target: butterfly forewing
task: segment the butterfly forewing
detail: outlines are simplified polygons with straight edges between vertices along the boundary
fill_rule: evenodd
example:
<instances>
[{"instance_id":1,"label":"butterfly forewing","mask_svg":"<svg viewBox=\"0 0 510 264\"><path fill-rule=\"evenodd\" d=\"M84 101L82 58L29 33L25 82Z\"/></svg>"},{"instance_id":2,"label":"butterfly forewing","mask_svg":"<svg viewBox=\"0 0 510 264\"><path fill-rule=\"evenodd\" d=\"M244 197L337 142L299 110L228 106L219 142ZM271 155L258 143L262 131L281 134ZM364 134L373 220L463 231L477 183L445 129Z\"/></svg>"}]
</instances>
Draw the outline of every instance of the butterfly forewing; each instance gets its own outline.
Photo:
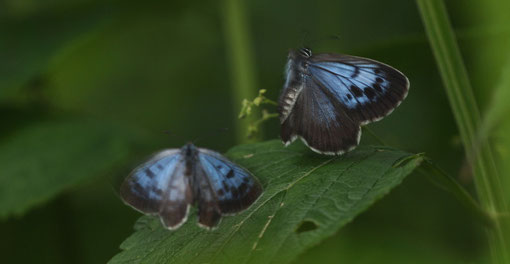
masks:
<instances>
[{"instance_id":1,"label":"butterfly forewing","mask_svg":"<svg viewBox=\"0 0 510 264\"><path fill-rule=\"evenodd\" d=\"M172 229L179 227L186 219L189 205L193 202L193 199L188 179L184 176L183 157L177 149L161 151L148 161L135 169L126 179L122 185L120 191L120 195L125 202L143 213L159 215L165 227Z\"/></svg>"},{"instance_id":2,"label":"butterfly forewing","mask_svg":"<svg viewBox=\"0 0 510 264\"><path fill-rule=\"evenodd\" d=\"M179 150L166 150L160 152L141 165L134 169L132 173L126 178L121 187L120 194L124 201L138 210L145 213L154 214L158 214L161 203L166 199L165 194L173 172L182 157L179 153Z\"/></svg>"},{"instance_id":3,"label":"butterfly forewing","mask_svg":"<svg viewBox=\"0 0 510 264\"><path fill-rule=\"evenodd\" d=\"M336 100L340 101L347 109L347 113L349 117L363 124L376 121L389 114L407 95L409 84L408 79L399 71L385 64L369 59L346 55L328 54L318 54L310 58L310 62L309 71L312 76L316 77L321 84L333 93Z\"/></svg>"},{"instance_id":4,"label":"butterfly forewing","mask_svg":"<svg viewBox=\"0 0 510 264\"><path fill-rule=\"evenodd\" d=\"M229 214L238 212L243 210L250 206L260 195L262 191L262 187L255 177L251 175L248 171L233 163L216 152L204 149L200 149L199 159L202 167L210 183L222 214Z\"/></svg>"}]
</instances>

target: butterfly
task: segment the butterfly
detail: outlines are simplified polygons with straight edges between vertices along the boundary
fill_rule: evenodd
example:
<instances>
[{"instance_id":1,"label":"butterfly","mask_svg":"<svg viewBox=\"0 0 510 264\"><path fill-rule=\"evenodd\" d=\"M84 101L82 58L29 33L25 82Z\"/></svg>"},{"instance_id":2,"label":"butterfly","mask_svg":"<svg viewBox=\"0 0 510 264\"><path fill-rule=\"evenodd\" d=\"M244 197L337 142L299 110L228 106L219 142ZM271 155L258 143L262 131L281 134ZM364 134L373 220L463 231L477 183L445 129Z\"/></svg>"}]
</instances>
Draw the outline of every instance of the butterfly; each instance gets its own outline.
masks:
<instances>
[{"instance_id":1,"label":"butterfly","mask_svg":"<svg viewBox=\"0 0 510 264\"><path fill-rule=\"evenodd\" d=\"M409 88L409 82L406 76L391 66L370 59L341 54L325 53L312 55L311 49L302 48L298 50L290 50L285 72L286 78L279 100L278 109L281 126L281 138L286 146L299 137L309 148L318 153L330 155L339 155L356 147L359 143L361 132L361 126L381 119L392 112L402 101L407 95Z\"/></svg>"},{"instance_id":2,"label":"butterfly","mask_svg":"<svg viewBox=\"0 0 510 264\"><path fill-rule=\"evenodd\" d=\"M220 154L214 151L196 147L190 143L179 149L168 149L157 153L146 162L134 169L121 185L120 194L124 202L143 213L151 215L158 215L163 225L170 230L174 230L180 227L186 221L191 206L196 205L198 209L198 225L207 229L217 226L222 215L236 213L248 208L251 204L255 202L262 192L262 187L255 177L246 170L235 164Z\"/></svg>"}]
</instances>

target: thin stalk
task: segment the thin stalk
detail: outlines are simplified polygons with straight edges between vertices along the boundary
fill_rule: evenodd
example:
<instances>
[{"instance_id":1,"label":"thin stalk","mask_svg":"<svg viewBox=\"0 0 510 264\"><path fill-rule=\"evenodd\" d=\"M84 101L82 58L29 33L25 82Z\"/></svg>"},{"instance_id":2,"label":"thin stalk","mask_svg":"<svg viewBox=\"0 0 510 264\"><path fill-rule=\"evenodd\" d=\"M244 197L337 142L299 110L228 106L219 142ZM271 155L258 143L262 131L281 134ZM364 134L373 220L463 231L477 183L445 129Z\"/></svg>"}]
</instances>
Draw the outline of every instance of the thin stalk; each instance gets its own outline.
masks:
<instances>
[{"instance_id":1,"label":"thin stalk","mask_svg":"<svg viewBox=\"0 0 510 264\"><path fill-rule=\"evenodd\" d=\"M495 89L488 109L484 116L483 120L482 125L479 130L479 134L478 136L480 141L486 140L493 131L499 124L504 123L504 118L510 114L510 106L508 103L508 99L510 99L510 56L509 56L503 69L502 70L501 79Z\"/></svg>"},{"instance_id":2,"label":"thin stalk","mask_svg":"<svg viewBox=\"0 0 510 264\"><path fill-rule=\"evenodd\" d=\"M481 206L493 216L494 225L487 229L492 256L494 263L510 263L510 257L507 251L510 242L504 234L502 218L498 216L508 210L501 187L501 183L490 146L486 140L477 147L477 131L481 124L479 111L455 37L454 32L450 24L445 6L442 0L416 0L432 50L436 59L453 114L455 118L468 160L472 166L475 185Z\"/></svg>"},{"instance_id":3,"label":"thin stalk","mask_svg":"<svg viewBox=\"0 0 510 264\"><path fill-rule=\"evenodd\" d=\"M492 216L487 213L471 195L468 191L451 176L436 165L429 159L425 158L421 166L417 168L417 171L424 176L434 184L440 188L451 194L475 216L485 225L492 226L493 224ZM379 144L387 146L388 145L368 127L363 127L363 130L372 136Z\"/></svg>"},{"instance_id":4,"label":"thin stalk","mask_svg":"<svg viewBox=\"0 0 510 264\"><path fill-rule=\"evenodd\" d=\"M483 224L489 227L493 228L493 216L486 212L480 205L469 193L465 188L461 185L451 176L441 169L431 161L429 159L425 159L422 165L418 168L418 172L428 178L428 179L439 187L450 193L463 205L470 210L471 213Z\"/></svg>"},{"instance_id":5,"label":"thin stalk","mask_svg":"<svg viewBox=\"0 0 510 264\"><path fill-rule=\"evenodd\" d=\"M223 19L225 39L230 68L229 66L232 81L231 88L232 98L234 107L233 112L237 114L240 110L243 99L252 98L256 96L256 87L254 75L254 68L253 57L247 19L244 5L245 1L235 0L223 0ZM242 119L237 119L235 127L236 141L239 143L248 141L248 126L253 120L253 116Z\"/></svg>"}]
</instances>

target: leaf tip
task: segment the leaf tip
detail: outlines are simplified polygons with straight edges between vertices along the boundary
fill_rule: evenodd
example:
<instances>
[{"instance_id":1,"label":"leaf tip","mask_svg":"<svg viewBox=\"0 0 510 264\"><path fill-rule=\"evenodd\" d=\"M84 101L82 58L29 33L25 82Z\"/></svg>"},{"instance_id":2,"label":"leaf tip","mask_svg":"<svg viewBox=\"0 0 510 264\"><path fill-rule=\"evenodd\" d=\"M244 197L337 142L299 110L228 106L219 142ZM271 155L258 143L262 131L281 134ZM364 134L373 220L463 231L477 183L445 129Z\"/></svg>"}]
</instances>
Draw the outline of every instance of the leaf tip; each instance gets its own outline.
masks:
<instances>
[{"instance_id":1,"label":"leaf tip","mask_svg":"<svg viewBox=\"0 0 510 264\"><path fill-rule=\"evenodd\" d=\"M395 162L392 166L394 168L404 167L405 166L410 162L414 160L416 160L420 163L425 157L425 153L418 153L416 154L407 156L400 159Z\"/></svg>"}]
</instances>

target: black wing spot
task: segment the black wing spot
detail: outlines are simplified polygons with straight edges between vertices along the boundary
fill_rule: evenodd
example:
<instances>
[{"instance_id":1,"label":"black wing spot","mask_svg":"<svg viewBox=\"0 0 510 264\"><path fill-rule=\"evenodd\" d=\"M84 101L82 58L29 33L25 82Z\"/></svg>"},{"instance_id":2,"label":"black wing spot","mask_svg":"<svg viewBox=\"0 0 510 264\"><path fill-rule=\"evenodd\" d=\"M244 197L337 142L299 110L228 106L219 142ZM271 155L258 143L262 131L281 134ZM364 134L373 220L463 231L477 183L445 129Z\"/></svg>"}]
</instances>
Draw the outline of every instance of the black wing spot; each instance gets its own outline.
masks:
<instances>
[{"instance_id":1,"label":"black wing spot","mask_svg":"<svg viewBox=\"0 0 510 264\"><path fill-rule=\"evenodd\" d=\"M219 196L223 196L225 192L224 191L223 189L219 189L217 192L217 193Z\"/></svg>"},{"instance_id":2,"label":"black wing spot","mask_svg":"<svg viewBox=\"0 0 510 264\"><path fill-rule=\"evenodd\" d=\"M353 98L351 94L350 93L346 95L348 99L348 100L352 100L352 98Z\"/></svg>"},{"instance_id":3,"label":"black wing spot","mask_svg":"<svg viewBox=\"0 0 510 264\"><path fill-rule=\"evenodd\" d=\"M377 83L381 83L385 81L381 78L379 77L378 77L375 79Z\"/></svg>"},{"instance_id":4,"label":"black wing spot","mask_svg":"<svg viewBox=\"0 0 510 264\"><path fill-rule=\"evenodd\" d=\"M229 171L226 175L227 178L233 178L234 176L234 172L232 169L230 170Z\"/></svg>"},{"instance_id":5,"label":"black wing spot","mask_svg":"<svg viewBox=\"0 0 510 264\"><path fill-rule=\"evenodd\" d=\"M153 177L154 179L155 175L150 169L146 169L145 172L145 173L148 177L152 179Z\"/></svg>"},{"instance_id":6,"label":"black wing spot","mask_svg":"<svg viewBox=\"0 0 510 264\"><path fill-rule=\"evenodd\" d=\"M382 92L382 89L380 85L378 84L374 84L373 87L377 92Z\"/></svg>"},{"instance_id":7,"label":"black wing spot","mask_svg":"<svg viewBox=\"0 0 510 264\"><path fill-rule=\"evenodd\" d=\"M164 168L161 164L157 164L157 166L156 166L159 170L163 170Z\"/></svg>"},{"instance_id":8,"label":"black wing spot","mask_svg":"<svg viewBox=\"0 0 510 264\"><path fill-rule=\"evenodd\" d=\"M228 184L226 183L228 182L223 181L222 184L225 191L226 192L230 192L230 189Z\"/></svg>"},{"instance_id":9,"label":"black wing spot","mask_svg":"<svg viewBox=\"0 0 510 264\"><path fill-rule=\"evenodd\" d=\"M381 73L381 70L379 69L374 69L374 73L377 74Z\"/></svg>"},{"instance_id":10,"label":"black wing spot","mask_svg":"<svg viewBox=\"0 0 510 264\"><path fill-rule=\"evenodd\" d=\"M373 99L375 96L376 95L374 89L371 88L371 87L368 87L364 88L364 93L369 99Z\"/></svg>"},{"instance_id":11,"label":"black wing spot","mask_svg":"<svg viewBox=\"0 0 510 264\"><path fill-rule=\"evenodd\" d=\"M354 72L351 76L351 78L354 78L358 76L360 72L360 69L357 67L355 67L355 71Z\"/></svg>"},{"instance_id":12,"label":"black wing spot","mask_svg":"<svg viewBox=\"0 0 510 264\"><path fill-rule=\"evenodd\" d=\"M131 190L132 191L140 195L146 196L146 192L147 193L145 189L138 183L132 183L130 184Z\"/></svg>"},{"instance_id":13,"label":"black wing spot","mask_svg":"<svg viewBox=\"0 0 510 264\"><path fill-rule=\"evenodd\" d=\"M163 192L159 189L153 186L149 188L145 187L144 187L138 183L132 183L131 185L130 183L131 190L139 196L141 196L148 199L150 191L151 192L153 192L159 196L161 196Z\"/></svg>"},{"instance_id":14,"label":"black wing spot","mask_svg":"<svg viewBox=\"0 0 510 264\"><path fill-rule=\"evenodd\" d=\"M351 85L350 89L354 96L359 97L363 97L363 91L358 87L354 85Z\"/></svg>"}]
</instances>

